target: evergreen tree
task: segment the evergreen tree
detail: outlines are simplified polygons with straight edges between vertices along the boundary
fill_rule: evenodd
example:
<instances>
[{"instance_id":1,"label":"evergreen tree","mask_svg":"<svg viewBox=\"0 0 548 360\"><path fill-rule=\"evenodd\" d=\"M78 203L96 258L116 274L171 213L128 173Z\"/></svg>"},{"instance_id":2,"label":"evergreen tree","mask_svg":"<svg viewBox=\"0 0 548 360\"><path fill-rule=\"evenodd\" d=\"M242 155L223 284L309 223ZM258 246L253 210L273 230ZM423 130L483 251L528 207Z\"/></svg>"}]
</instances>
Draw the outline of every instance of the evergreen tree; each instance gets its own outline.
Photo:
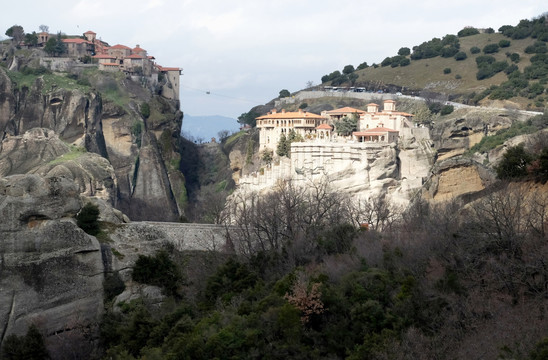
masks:
<instances>
[{"instance_id":1,"label":"evergreen tree","mask_svg":"<svg viewBox=\"0 0 548 360\"><path fill-rule=\"evenodd\" d=\"M278 156L282 157L283 156L287 156L289 155L289 151L290 141L289 143L284 133L282 133L278 142L277 148L277 152Z\"/></svg>"}]
</instances>

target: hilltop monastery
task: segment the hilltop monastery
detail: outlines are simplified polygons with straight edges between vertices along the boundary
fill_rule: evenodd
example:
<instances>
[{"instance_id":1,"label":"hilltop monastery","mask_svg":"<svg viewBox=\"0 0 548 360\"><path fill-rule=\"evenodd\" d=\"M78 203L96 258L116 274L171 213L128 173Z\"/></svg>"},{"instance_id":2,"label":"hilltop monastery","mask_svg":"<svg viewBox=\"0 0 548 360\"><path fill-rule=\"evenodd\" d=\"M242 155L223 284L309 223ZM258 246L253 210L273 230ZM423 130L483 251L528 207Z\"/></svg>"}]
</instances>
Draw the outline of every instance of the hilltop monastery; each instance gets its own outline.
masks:
<instances>
[{"instance_id":1,"label":"hilltop monastery","mask_svg":"<svg viewBox=\"0 0 548 360\"><path fill-rule=\"evenodd\" d=\"M280 113L274 109L269 114L255 118L260 132L260 150L266 149L275 150L282 135L287 137L292 130L305 141L311 141L323 143L342 142L349 142L397 143L401 130L414 127L411 122L412 114L396 111L395 100L384 100L383 105L383 110L379 110L379 105L375 103L367 104L367 111L346 107L329 111L324 111L319 115L301 110L294 112L287 112L283 109ZM343 118L356 116L358 120L358 129L349 136L345 137L336 135L336 123Z\"/></svg>"},{"instance_id":2,"label":"hilltop monastery","mask_svg":"<svg viewBox=\"0 0 548 360\"><path fill-rule=\"evenodd\" d=\"M82 61L87 58L98 65L99 69L105 71L120 71L130 76L146 77L159 82L159 78L163 76L164 83L168 85L162 95L169 98L179 99L179 78L183 69L175 67L164 67L156 64L154 56L148 55L147 51L143 49L138 45L133 48L119 44L110 46L105 42L97 38L97 34L92 31L87 31L80 37L70 37L62 40L67 48L67 54L68 58L77 59ZM38 33L38 46L44 46L52 35L46 32Z\"/></svg>"}]
</instances>

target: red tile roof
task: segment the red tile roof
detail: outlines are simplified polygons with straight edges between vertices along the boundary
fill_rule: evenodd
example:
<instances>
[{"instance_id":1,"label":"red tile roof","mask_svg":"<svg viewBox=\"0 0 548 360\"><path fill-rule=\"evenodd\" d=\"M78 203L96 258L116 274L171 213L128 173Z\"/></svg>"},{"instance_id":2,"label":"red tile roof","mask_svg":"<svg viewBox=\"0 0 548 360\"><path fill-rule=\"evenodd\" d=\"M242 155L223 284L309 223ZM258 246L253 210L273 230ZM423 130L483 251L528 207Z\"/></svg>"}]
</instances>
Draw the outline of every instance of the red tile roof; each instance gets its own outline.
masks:
<instances>
[{"instance_id":1,"label":"red tile roof","mask_svg":"<svg viewBox=\"0 0 548 360\"><path fill-rule=\"evenodd\" d=\"M89 41L84 39L78 38L71 38L67 39L63 39L62 41L65 43L90 43Z\"/></svg>"},{"instance_id":2,"label":"red tile roof","mask_svg":"<svg viewBox=\"0 0 548 360\"><path fill-rule=\"evenodd\" d=\"M303 111L299 111L297 112L277 112L261 116L256 118L257 120L268 119L323 119L325 118L321 116L313 113Z\"/></svg>"},{"instance_id":3,"label":"red tile roof","mask_svg":"<svg viewBox=\"0 0 548 360\"><path fill-rule=\"evenodd\" d=\"M325 129L328 130L332 130L332 126L327 124L322 124L318 126L315 128L319 130Z\"/></svg>"},{"instance_id":4,"label":"red tile roof","mask_svg":"<svg viewBox=\"0 0 548 360\"><path fill-rule=\"evenodd\" d=\"M110 49L119 49L130 50L132 49L124 45L118 44L116 45L115 45L109 48Z\"/></svg>"},{"instance_id":5,"label":"red tile roof","mask_svg":"<svg viewBox=\"0 0 548 360\"><path fill-rule=\"evenodd\" d=\"M146 52L146 50L142 49L138 44L136 47L131 50L135 53L138 52Z\"/></svg>"},{"instance_id":6,"label":"red tile roof","mask_svg":"<svg viewBox=\"0 0 548 360\"><path fill-rule=\"evenodd\" d=\"M350 107L345 107L337 109L336 109L325 112L330 115L337 114L356 113L365 113L365 111L363 110L357 109Z\"/></svg>"},{"instance_id":7,"label":"red tile roof","mask_svg":"<svg viewBox=\"0 0 548 360\"><path fill-rule=\"evenodd\" d=\"M127 56L124 58L135 59L143 59L145 58L141 55L137 54L134 54Z\"/></svg>"},{"instance_id":8,"label":"red tile roof","mask_svg":"<svg viewBox=\"0 0 548 360\"><path fill-rule=\"evenodd\" d=\"M91 34L96 35L96 33L90 30L88 31L87 31L83 34Z\"/></svg>"},{"instance_id":9,"label":"red tile roof","mask_svg":"<svg viewBox=\"0 0 548 360\"><path fill-rule=\"evenodd\" d=\"M114 59L116 58L107 54L98 54L96 55L95 55L91 58L100 59Z\"/></svg>"},{"instance_id":10,"label":"red tile roof","mask_svg":"<svg viewBox=\"0 0 548 360\"><path fill-rule=\"evenodd\" d=\"M161 71L181 71L182 69L175 67L167 67L159 66L158 64L157 68Z\"/></svg>"}]
</instances>

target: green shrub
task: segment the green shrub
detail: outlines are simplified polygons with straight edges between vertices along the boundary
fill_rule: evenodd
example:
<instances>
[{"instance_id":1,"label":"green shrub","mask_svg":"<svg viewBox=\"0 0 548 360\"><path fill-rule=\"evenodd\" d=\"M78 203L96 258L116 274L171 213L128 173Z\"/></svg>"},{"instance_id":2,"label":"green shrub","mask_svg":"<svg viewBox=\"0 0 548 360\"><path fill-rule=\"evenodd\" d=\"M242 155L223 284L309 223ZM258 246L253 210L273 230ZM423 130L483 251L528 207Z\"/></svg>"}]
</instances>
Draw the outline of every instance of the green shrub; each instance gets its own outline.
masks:
<instances>
[{"instance_id":1,"label":"green shrub","mask_svg":"<svg viewBox=\"0 0 548 360\"><path fill-rule=\"evenodd\" d=\"M450 74L451 72L451 68L444 68L443 73L446 74Z\"/></svg>"},{"instance_id":2,"label":"green shrub","mask_svg":"<svg viewBox=\"0 0 548 360\"><path fill-rule=\"evenodd\" d=\"M523 177L527 175L527 168L533 159L532 156L525 151L523 144L521 144L510 148L504 153L503 158L495 168L496 172L499 179L509 179Z\"/></svg>"},{"instance_id":3,"label":"green shrub","mask_svg":"<svg viewBox=\"0 0 548 360\"><path fill-rule=\"evenodd\" d=\"M486 54L490 54L495 53L499 51L499 45L497 44L489 44L485 46L484 45L483 52Z\"/></svg>"},{"instance_id":4,"label":"green shrub","mask_svg":"<svg viewBox=\"0 0 548 360\"><path fill-rule=\"evenodd\" d=\"M460 61L465 60L467 57L466 53L462 51L460 51L456 53L454 57L456 59L454 60Z\"/></svg>"},{"instance_id":5,"label":"green shrub","mask_svg":"<svg viewBox=\"0 0 548 360\"><path fill-rule=\"evenodd\" d=\"M470 53L472 54L476 54L481 52L481 49L479 47L475 46L474 45L471 49L470 47Z\"/></svg>"},{"instance_id":6,"label":"green shrub","mask_svg":"<svg viewBox=\"0 0 548 360\"><path fill-rule=\"evenodd\" d=\"M398 50L398 55L402 56L406 56L410 55L411 52L409 48L407 47L403 47Z\"/></svg>"},{"instance_id":7,"label":"green shrub","mask_svg":"<svg viewBox=\"0 0 548 360\"><path fill-rule=\"evenodd\" d=\"M140 109L141 114L146 120L150 115L150 107L148 103L146 102L145 102L141 104Z\"/></svg>"},{"instance_id":8,"label":"green shrub","mask_svg":"<svg viewBox=\"0 0 548 360\"><path fill-rule=\"evenodd\" d=\"M455 79L459 80L463 78L462 77L460 74L456 74L455 77Z\"/></svg>"},{"instance_id":9,"label":"green shrub","mask_svg":"<svg viewBox=\"0 0 548 360\"><path fill-rule=\"evenodd\" d=\"M154 256L139 255L139 256L133 268L132 278L139 283L153 285L163 288L168 295L178 295L177 291L183 279L178 265L170 259L168 252L165 249L157 252Z\"/></svg>"},{"instance_id":10,"label":"green shrub","mask_svg":"<svg viewBox=\"0 0 548 360\"><path fill-rule=\"evenodd\" d=\"M453 112L454 110L454 106L452 105L443 105L440 111L440 115L447 115Z\"/></svg>"},{"instance_id":11,"label":"green shrub","mask_svg":"<svg viewBox=\"0 0 548 360\"><path fill-rule=\"evenodd\" d=\"M515 63L518 63L520 59L520 55L517 53L512 53L510 56L510 60Z\"/></svg>"},{"instance_id":12,"label":"green shrub","mask_svg":"<svg viewBox=\"0 0 548 360\"><path fill-rule=\"evenodd\" d=\"M99 233L100 229L98 220L100 212L98 207L94 203L88 202L80 211L76 216L77 224L80 228L90 235L95 236Z\"/></svg>"},{"instance_id":13,"label":"green shrub","mask_svg":"<svg viewBox=\"0 0 548 360\"><path fill-rule=\"evenodd\" d=\"M42 335L33 323L28 329L25 336L19 336L12 334L8 336L4 339L0 358L7 360L39 360L48 359L49 357Z\"/></svg>"},{"instance_id":14,"label":"green shrub","mask_svg":"<svg viewBox=\"0 0 548 360\"><path fill-rule=\"evenodd\" d=\"M458 37L464 37L479 34L479 30L473 27L465 27L457 33Z\"/></svg>"},{"instance_id":15,"label":"green shrub","mask_svg":"<svg viewBox=\"0 0 548 360\"><path fill-rule=\"evenodd\" d=\"M505 48L510 46L511 42L508 40L503 39L498 42L498 46L501 48Z\"/></svg>"}]
</instances>

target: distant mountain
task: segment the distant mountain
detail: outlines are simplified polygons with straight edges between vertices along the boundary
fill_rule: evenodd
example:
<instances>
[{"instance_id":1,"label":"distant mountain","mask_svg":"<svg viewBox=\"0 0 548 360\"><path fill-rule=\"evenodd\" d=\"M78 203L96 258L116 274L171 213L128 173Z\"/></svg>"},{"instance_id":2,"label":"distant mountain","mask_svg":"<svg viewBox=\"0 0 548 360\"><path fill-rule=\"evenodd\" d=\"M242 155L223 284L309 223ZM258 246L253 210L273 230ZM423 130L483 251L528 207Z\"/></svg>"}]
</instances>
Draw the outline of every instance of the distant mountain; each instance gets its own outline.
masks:
<instances>
[{"instance_id":1,"label":"distant mountain","mask_svg":"<svg viewBox=\"0 0 548 360\"><path fill-rule=\"evenodd\" d=\"M184 116L181 132L186 137L191 139L208 141L213 137L218 138L218 132L222 130L227 130L231 132L238 131L240 126L236 119L219 115L201 116L193 116L185 113Z\"/></svg>"}]
</instances>

